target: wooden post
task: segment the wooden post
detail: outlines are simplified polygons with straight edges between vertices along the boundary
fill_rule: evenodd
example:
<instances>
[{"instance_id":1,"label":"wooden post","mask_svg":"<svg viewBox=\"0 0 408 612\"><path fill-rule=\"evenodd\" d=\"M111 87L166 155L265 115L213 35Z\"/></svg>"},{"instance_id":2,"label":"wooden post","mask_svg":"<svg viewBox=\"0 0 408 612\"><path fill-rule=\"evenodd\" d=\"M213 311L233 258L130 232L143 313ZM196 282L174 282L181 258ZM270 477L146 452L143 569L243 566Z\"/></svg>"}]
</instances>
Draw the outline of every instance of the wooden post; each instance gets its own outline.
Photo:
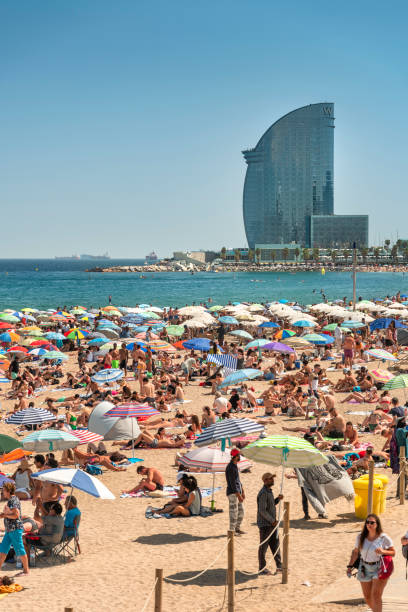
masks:
<instances>
[{"instance_id":1,"label":"wooden post","mask_svg":"<svg viewBox=\"0 0 408 612\"><path fill-rule=\"evenodd\" d=\"M282 565L283 569L282 576L282 584L288 584L289 558L289 539L290 517L290 502L284 502L283 528L282 558Z\"/></svg>"},{"instance_id":2,"label":"wooden post","mask_svg":"<svg viewBox=\"0 0 408 612\"><path fill-rule=\"evenodd\" d=\"M64 610L64 612L72 612L75 610L71 607L65 607Z\"/></svg>"},{"instance_id":3,"label":"wooden post","mask_svg":"<svg viewBox=\"0 0 408 612\"><path fill-rule=\"evenodd\" d=\"M156 567L155 574L155 599L154 612L162 612L162 598L163 576L163 569L157 569Z\"/></svg>"},{"instance_id":4,"label":"wooden post","mask_svg":"<svg viewBox=\"0 0 408 612\"><path fill-rule=\"evenodd\" d=\"M234 555L234 531L228 531L228 567L227 574L228 596L228 612L234 612L235 608L235 578Z\"/></svg>"},{"instance_id":5,"label":"wooden post","mask_svg":"<svg viewBox=\"0 0 408 612\"><path fill-rule=\"evenodd\" d=\"M405 489L406 479L405 468L406 464L405 451L405 447L401 445L400 450L399 458L400 464L399 483L400 499L400 503L402 506L405 502Z\"/></svg>"},{"instance_id":6,"label":"wooden post","mask_svg":"<svg viewBox=\"0 0 408 612\"><path fill-rule=\"evenodd\" d=\"M369 482L368 487L367 510L367 515L371 514L373 511L373 493L374 471L374 460L370 459L368 463L369 465Z\"/></svg>"}]
</instances>

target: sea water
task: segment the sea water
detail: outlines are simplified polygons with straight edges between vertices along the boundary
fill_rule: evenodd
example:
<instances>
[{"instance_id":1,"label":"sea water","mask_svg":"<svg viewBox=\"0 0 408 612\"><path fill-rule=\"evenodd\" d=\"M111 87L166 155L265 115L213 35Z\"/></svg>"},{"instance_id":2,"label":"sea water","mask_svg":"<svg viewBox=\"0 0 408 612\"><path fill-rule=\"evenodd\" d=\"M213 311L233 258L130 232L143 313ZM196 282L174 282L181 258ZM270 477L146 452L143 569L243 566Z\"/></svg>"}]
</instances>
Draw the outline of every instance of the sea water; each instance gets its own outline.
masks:
<instances>
[{"instance_id":1,"label":"sea water","mask_svg":"<svg viewBox=\"0 0 408 612\"><path fill-rule=\"evenodd\" d=\"M318 272L224 272L220 273L200 272L194 274L179 272L141 273L87 273L86 269L94 266L127 265L141 265L143 260L84 261L70 260L2 259L0 263L0 309L8 308L19 309L28 306L41 309L77 305L96 307L106 305L111 294L113 304L133 306L139 303L147 303L159 306L180 306L212 299L213 304L244 301L261 302L285 299L306 304L321 302L323 293L329 300L346 297L352 299L352 278L350 272L331 272L327 270L325 276ZM357 295L365 299L381 298L398 292L408 293L408 274L401 272L366 272L357 274Z\"/></svg>"}]
</instances>

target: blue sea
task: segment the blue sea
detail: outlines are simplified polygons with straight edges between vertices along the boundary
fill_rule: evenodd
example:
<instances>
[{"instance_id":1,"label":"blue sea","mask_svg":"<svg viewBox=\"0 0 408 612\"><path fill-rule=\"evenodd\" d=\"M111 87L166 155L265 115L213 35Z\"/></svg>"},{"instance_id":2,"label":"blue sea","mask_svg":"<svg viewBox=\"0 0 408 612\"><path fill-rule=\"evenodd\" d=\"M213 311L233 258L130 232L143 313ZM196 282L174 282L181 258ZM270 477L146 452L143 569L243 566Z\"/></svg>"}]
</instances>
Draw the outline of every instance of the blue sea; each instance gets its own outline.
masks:
<instances>
[{"instance_id":1,"label":"blue sea","mask_svg":"<svg viewBox=\"0 0 408 612\"><path fill-rule=\"evenodd\" d=\"M113 304L132 306L138 303L149 303L159 306L179 306L204 301L211 297L214 303L224 304L230 301L244 301L259 302L283 299L296 300L304 304L322 301L320 292L323 291L329 300L352 296L352 280L350 272L326 272L325 276L318 272L274 273L270 272L212 273L203 272L192 275L188 273L146 273L144 280L138 273L121 273L117 274L87 273L84 269L98 265L141 265L144 260L112 260L108 262L44 259L2 259L0 263L0 310L6 308L20 309L29 306L40 309L76 305L91 307L106 305L111 294ZM403 293L408 293L408 274L400 272L357 273L357 296L369 299L395 294L399 290Z\"/></svg>"}]
</instances>

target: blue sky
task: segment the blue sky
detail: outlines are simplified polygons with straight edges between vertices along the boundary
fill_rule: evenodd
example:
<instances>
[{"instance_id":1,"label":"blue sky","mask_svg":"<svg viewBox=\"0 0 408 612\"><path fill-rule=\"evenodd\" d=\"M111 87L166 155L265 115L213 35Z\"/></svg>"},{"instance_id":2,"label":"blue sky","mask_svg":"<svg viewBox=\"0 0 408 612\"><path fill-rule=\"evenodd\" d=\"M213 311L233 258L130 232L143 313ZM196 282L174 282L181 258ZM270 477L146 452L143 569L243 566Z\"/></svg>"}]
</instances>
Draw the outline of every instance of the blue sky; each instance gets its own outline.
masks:
<instances>
[{"instance_id":1,"label":"blue sky","mask_svg":"<svg viewBox=\"0 0 408 612\"><path fill-rule=\"evenodd\" d=\"M389 3L362 0L339 3L291 1L284 4L267 0L169 1L107 0L37 0L4 0L0 5L0 71L2 98L0 121L0 199L3 222L13 229L0 240L0 257L43 257L81 252L99 253L108 250L112 257L139 257L154 249L163 257L179 249L246 245L242 215L242 190L246 167L240 150L254 146L268 126L288 111L313 102L335 102L335 209L337 213L370 213L370 243L386 239L408 238L406 196L407 4L398 0Z\"/></svg>"}]
</instances>

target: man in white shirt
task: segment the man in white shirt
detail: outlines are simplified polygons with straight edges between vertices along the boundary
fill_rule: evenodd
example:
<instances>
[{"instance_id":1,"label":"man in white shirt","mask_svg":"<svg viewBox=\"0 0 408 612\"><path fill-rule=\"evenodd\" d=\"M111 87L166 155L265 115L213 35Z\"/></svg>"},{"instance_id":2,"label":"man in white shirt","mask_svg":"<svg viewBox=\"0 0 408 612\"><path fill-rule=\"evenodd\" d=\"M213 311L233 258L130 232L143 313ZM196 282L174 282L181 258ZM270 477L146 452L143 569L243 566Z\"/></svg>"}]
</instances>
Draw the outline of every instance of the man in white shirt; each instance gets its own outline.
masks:
<instances>
[{"instance_id":1,"label":"man in white shirt","mask_svg":"<svg viewBox=\"0 0 408 612\"><path fill-rule=\"evenodd\" d=\"M221 393L217 391L215 394L215 400L214 398L213 408L216 414L219 415L223 414L225 412L229 412L231 405L227 398L223 397Z\"/></svg>"},{"instance_id":2,"label":"man in white shirt","mask_svg":"<svg viewBox=\"0 0 408 612\"><path fill-rule=\"evenodd\" d=\"M335 328L334 332L335 342L335 347L337 351L340 351L342 345L343 335L342 331L339 325Z\"/></svg>"}]
</instances>

